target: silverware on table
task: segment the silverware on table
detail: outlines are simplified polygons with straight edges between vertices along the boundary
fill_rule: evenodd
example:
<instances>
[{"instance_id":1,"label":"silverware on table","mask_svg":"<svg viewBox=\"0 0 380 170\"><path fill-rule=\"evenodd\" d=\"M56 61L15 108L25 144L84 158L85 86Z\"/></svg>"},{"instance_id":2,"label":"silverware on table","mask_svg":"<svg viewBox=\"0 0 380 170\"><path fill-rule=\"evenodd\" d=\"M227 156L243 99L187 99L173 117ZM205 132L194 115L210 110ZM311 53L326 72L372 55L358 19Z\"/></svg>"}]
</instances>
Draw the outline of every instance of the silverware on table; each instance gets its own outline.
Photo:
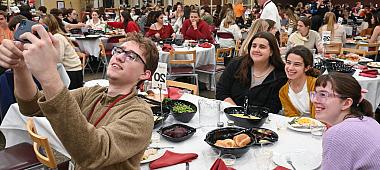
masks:
<instances>
[{"instance_id":1,"label":"silverware on table","mask_svg":"<svg viewBox=\"0 0 380 170\"><path fill-rule=\"evenodd\" d=\"M297 170L296 169L291 160L290 156L287 156L286 159L287 163L291 165L293 170Z\"/></svg>"}]
</instances>

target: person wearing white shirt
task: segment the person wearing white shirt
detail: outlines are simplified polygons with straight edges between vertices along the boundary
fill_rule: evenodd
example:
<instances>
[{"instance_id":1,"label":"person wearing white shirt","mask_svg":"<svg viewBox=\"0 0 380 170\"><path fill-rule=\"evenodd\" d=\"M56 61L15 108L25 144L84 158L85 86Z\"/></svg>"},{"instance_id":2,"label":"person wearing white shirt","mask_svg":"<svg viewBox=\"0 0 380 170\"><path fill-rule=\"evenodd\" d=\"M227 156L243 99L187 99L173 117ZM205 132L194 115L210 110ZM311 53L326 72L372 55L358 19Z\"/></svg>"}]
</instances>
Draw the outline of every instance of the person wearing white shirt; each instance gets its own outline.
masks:
<instances>
[{"instance_id":1,"label":"person wearing white shirt","mask_svg":"<svg viewBox=\"0 0 380 170\"><path fill-rule=\"evenodd\" d=\"M105 25L99 17L99 15L98 11L92 11L91 14L92 18L86 22L86 25L91 28L95 30L104 30Z\"/></svg>"},{"instance_id":2,"label":"person wearing white shirt","mask_svg":"<svg viewBox=\"0 0 380 170\"><path fill-rule=\"evenodd\" d=\"M275 27L279 30L281 29L280 18L280 14L279 16L278 10L275 4L270 0L258 0L259 5L263 7L263 11L262 9L260 17L262 19L268 19L272 20L276 22Z\"/></svg>"},{"instance_id":3,"label":"person wearing white shirt","mask_svg":"<svg viewBox=\"0 0 380 170\"><path fill-rule=\"evenodd\" d=\"M222 32L227 32L232 33L233 37L233 39L221 38L218 39L219 42L221 47L227 47L227 48L231 47L235 47L235 45L236 41L240 41L240 40L242 37L241 31L239 27L235 24L234 14L233 11L229 11L228 13L227 11L226 17L221 23L219 31Z\"/></svg>"}]
</instances>

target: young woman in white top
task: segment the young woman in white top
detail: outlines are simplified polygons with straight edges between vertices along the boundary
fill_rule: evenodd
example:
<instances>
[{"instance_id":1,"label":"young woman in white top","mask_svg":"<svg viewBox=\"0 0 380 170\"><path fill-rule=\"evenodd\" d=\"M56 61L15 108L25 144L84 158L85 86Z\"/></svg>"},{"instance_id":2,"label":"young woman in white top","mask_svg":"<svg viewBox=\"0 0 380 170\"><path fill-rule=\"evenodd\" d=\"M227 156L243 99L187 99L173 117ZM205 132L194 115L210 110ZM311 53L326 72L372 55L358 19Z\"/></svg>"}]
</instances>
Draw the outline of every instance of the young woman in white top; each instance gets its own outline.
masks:
<instances>
[{"instance_id":1,"label":"young woman in white top","mask_svg":"<svg viewBox=\"0 0 380 170\"><path fill-rule=\"evenodd\" d=\"M373 15L373 22L374 22L376 26L373 31L372 35L369 41L369 43L376 43L376 42L380 43L380 11L379 11Z\"/></svg>"},{"instance_id":2,"label":"young woman in white top","mask_svg":"<svg viewBox=\"0 0 380 170\"><path fill-rule=\"evenodd\" d=\"M346 32L344 27L336 22L337 21L336 18L335 14L332 12L327 12L324 17L325 25L322 26L319 31L322 34L323 31L330 31L332 39L330 40L333 42L342 43L342 46L346 41Z\"/></svg>"},{"instance_id":3,"label":"young woman in white top","mask_svg":"<svg viewBox=\"0 0 380 170\"><path fill-rule=\"evenodd\" d=\"M284 110L284 115L289 117L298 116L315 117L315 110L310 100L309 95L310 91L314 90L315 81L318 74L313 68L313 55L309 49L304 46L300 45L292 48L288 51L285 57L285 72L289 81L280 89L279 94L280 99L282 106Z\"/></svg>"},{"instance_id":4,"label":"young woman in white top","mask_svg":"<svg viewBox=\"0 0 380 170\"><path fill-rule=\"evenodd\" d=\"M235 24L234 14L233 11L228 11L226 15L226 17L221 23L219 30L221 32L227 32L232 33L233 37L233 39L229 39L221 38L218 39L219 42L221 47L235 47L236 42L239 41L242 37L241 31L239 27Z\"/></svg>"},{"instance_id":5,"label":"young woman in white top","mask_svg":"<svg viewBox=\"0 0 380 170\"><path fill-rule=\"evenodd\" d=\"M92 18L86 22L86 25L91 28L95 30L103 30L104 32L105 25L101 19L99 17L99 12L95 10L94 9L91 13L91 16Z\"/></svg>"},{"instance_id":6,"label":"young woman in white top","mask_svg":"<svg viewBox=\"0 0 380 170\"><path fill-rule=\"evenodd\" d=\"M44 24L49 27L48 28L51 33L59 42L59 51L58 49L59 55L58 62L63 64L68 75L70 79L70 82L69 89L75 89L83 86L83 78L81 61L72 44L67 38L59 27L59 25L57 21L53 15L49 14L46 14L40 21L40 23Z\"/></svg>"},{"instance_id":7,"label":"young woman in white top","mask_svg":"<svg viewBox=\"0 0 380 170\"><path fill-rule=\"evenodd\" d=\"M180 29L182 28L183 21L185 20L183 7L182 4L178 4L176 7L175 16L175 22L173 27L174 31L174 32L179 34L180 33Z\"/></svg>"}]
</instances>

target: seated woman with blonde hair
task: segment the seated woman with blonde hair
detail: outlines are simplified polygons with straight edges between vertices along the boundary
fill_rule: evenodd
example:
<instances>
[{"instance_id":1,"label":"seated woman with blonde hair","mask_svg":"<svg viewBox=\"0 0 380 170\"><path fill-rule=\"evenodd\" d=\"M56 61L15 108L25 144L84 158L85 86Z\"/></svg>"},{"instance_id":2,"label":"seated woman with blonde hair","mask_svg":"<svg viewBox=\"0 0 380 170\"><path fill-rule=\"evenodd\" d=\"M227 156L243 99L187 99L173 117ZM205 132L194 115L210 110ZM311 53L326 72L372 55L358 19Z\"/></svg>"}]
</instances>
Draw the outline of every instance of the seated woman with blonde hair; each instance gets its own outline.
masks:
<instances>
[{"instance_id":1,"label":"seated woman with blonde hair","mask_svg":"<svg viewBox=\"0 0 380 170\"><path fill-rule=\"evenodd\" d=\"M279 95L284 111L284 115L292 117L297 116L315 117L315 109L312 104L310 100L309 95L310 91L314 90L315 80L317 79L314 77L319 75L313 68L313 55L310 50L303 46L295 46L288 51L285 57L285 72L289 81L280 89Z\"/></svg>"},{"instance_id":2,"label":"seated woman with blonde hair","mask_svg":"<svg viewBox=\"0 0 380 170\"><path fill-rule=\"evenodd\" d=\"M237 26L235 22L234 15L233 11L228 11L226 15L226 17L221 23L219 30L221 32L228 32L232 34L233 35L233 39L225 38L219 38L219 42L221 47L235 47L235 43L241 39L242 37L241 31L239 27Z\"/></svg>"}]
</instances>

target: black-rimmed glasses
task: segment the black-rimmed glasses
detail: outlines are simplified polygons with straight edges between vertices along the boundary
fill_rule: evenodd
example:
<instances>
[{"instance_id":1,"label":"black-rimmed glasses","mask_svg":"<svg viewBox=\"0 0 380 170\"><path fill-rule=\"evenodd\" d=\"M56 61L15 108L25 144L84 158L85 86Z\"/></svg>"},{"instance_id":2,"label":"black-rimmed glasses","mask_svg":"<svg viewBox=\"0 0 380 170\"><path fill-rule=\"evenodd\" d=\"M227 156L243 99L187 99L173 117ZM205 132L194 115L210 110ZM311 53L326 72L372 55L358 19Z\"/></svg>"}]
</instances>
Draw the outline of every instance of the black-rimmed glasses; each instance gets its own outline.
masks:
<instances>
[{"instance_id":1,"label":"black-rimmed glasses","mask_svg":"<svg viewBox=\"0 0 380 170\"><path fill-rule=\"evenodd\" d=\"M143 63L145 68L147 68L146 64L142 58L135 52L131 50L125 51L127 50L125 50L120 47L114 47L112 50L112 55L121 55L122 53L123 58L130 61L134 61L139 60Z\"/></svg>"}]
</instances>

